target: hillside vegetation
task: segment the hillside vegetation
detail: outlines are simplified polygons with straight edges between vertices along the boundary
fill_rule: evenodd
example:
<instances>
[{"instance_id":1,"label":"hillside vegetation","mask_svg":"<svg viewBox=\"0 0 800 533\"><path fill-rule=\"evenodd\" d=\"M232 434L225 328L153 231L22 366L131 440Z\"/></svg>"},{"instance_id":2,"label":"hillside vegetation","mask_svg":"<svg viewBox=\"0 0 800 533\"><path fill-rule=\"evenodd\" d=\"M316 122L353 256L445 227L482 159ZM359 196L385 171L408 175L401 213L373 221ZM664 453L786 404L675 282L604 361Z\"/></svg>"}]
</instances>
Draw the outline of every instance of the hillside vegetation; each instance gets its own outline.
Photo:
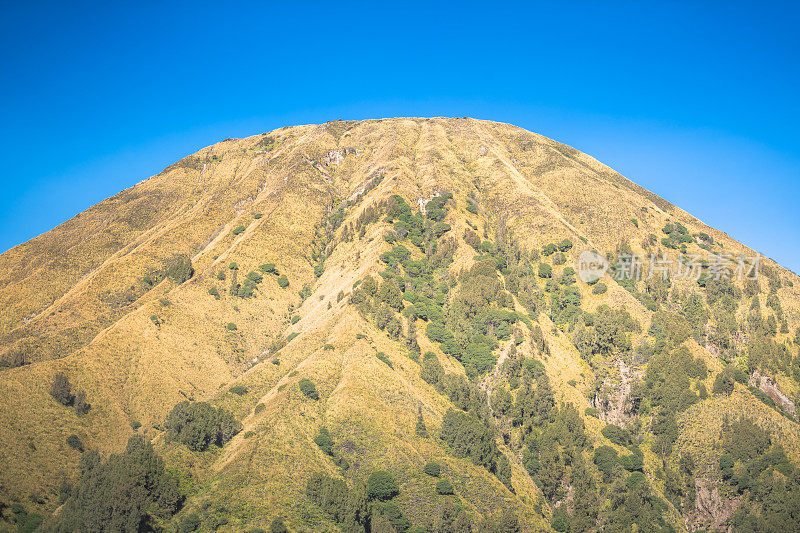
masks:
<instances>
[{"instance_id":1,"label":"hillside vegetation","mask_svg":"<svg viewBox=\"0 0 800 533\"><path fill-rule=\"evenodd\" d=\"M469 119L400 118L291 127L207 147L0 257L0 449L0 530L19 531L500 531L790 531L800 529L800 428L795 407L800 399L800 278L571 147L510 125ZM587 251L610 264L602 278L583 281L581 259Z\"/></svg>"}]
</instances>

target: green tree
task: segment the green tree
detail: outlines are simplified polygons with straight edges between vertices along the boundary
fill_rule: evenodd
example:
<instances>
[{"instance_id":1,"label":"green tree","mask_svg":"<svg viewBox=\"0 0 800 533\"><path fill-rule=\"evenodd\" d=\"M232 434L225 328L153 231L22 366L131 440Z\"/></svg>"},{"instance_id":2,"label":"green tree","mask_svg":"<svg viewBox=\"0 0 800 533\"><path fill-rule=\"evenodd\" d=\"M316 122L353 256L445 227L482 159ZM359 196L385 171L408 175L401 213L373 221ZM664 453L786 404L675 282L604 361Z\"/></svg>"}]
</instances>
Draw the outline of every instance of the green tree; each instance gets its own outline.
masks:
<instances>
[{"instance_id":1,"label":"green tree","mask_svg":"<svg viewBox=\"0 0 800 533\"><path fill-rule=\"evenodd\" d=\"M303 394L309 398L313 400L319 400L319 395L315 386L313 382L307 378L303 378L298 382L298 386Z\"/></svg>"},{"instance_id":2,"label":"green tree","mask_svg":"<svg viewBox=\"0 0 800 533\"><path fill-rule=\"evenodd\" d=\"M81 452L85 451L84 450L84 446L82 442L78 436L73 434L66 439L66 443L72 448Z\"/></svg>"},{"instance_id":3,"label":"green tree","mask_svg":"<svg viewBox=\"0 0 800 533\"><path fill-rule=\"evenodd\" d=\"M80 478L56 520L54 531L64 532L81 531L114 531L135 533L149 529L154 519L171 517L180 507L183 498L179 491L177 478L165 469L163 461L153 450L152 445L140 435L135 435L130 438L123 454L119 455L112 454L103 464L97 452L89 451L82 454Z\"/></svg>"},{"instance_id":4,"label":"green tree","mask_svg":"<svg viewBox=\"0 0 800 533\"><path fill-rule=\"evenodd\" d=\"M325 453L330 456L333 456L333 442L327 429L323 425L319 431L317 435L314 439L315 444Z\"/></svg>"},{"instance_id":5,"label":"green tree","mask_svg":"<svg viewBox=\"0 0 800 533\"><path fill-rule=\"evenodd\" d=\"M222 408L216 409L207 402L195 402L185 401L176 405L167 416L165 423L168 438L178 441L197 451L205 450L211 445L223 446L237 433L243 429L241 425L230 412Z\"/></svg>"},{"instance_id":6,"label":"green tree","mask_svg":"<svg viewBox=\"0 0 800 533\"><path fill-rule=\"evenodd\" d=\"M443 495L450 495L454 494L454 488L452 484L449 480L444 479L440 479L436 484L436 490L438 494Z\"/></svg>"},{"instance_id":7,"label":"green tree","mask_svg":"<svg viewBox=\"0 0 800 533\"><path fill-rule=\"evenodd\" d=\"M439 477L441 471L441 467L439 463L435 462L430 462L425 465L424 470L425 473L433 477Z\"/></svg>"},{"instance_id":8,"label":"green tree","mask_svg":"<svg viewBox=\"0 0 800 533\"><path fill-rule=\"evenodd\" d=\"M91 404L88 402L86 394L83 390L79 390L75 395L73 401L73 407L76 413L80 416L87 414L91 408Z\"/></svg>"},{"instance_id":9,"label":"green tree","mask_svg":"<svg viewBox=\"0 0 800 533\"><path fill-rule=\"evenodd\" d=\"M629 431L619 426L612 424L607 424L601 431L602 434L613 443L622 446L628 446L631 442L631 436Z\"/></svg>"},{"instance_id":10,"label":"green tree","mask_svg":"<svg viewBox=\"0 0 800 533\"><path fill-rule=\"evenodd\" d=\"M618 457L616 450L608 446L600 446L595 451L593 460L606 479L610 479L618 463L617 457Z\"/></svg>"},{"instance_id":11,"label":"green tree","mask_svg":"<svg viewBox=\"0 0 800 533\"><path fill-rule=\"evenodd\" d=\"M440 381L444 374L442 367L436 355L432 352L426 352L424 356L421 371L421 378L429 384L436 385Z\"/></svg>"},{"instance_id":12,"label":"green tree","mask_svg":"<svg viewBox=\"0 0 800 533\"><path fill-rule=\"evenodd\" d=\"M399 487L393 476L387 471L379 470L372 473L367 480L367 490L366 495L369 500L380 500L384 501L392 498L399 493Z\"/></svg>"},{"instance_id":13,"label":"green tree","mask_svg":"<svg viewBox=\"0 0 800 533\"><path fill-rule=\"evenodd\" d=\"M713 388L714 394L721 394L730 395L734 391L735 385L735 370L733 366L729 365L719 372L715 378Z\"/></svg>"},{"instance_id":14,"label":"green tree","mask_svg":"<svg viewBox=\"0 0 800 533\"><path fill-rule=\"evenodd\" d=\"M429 434L423 418L421 407L418 410L417 419L415 429L415 434L419 437L424 438L428 438Z\"/></svg>"},{"instance_id":15,"label":"green tree","mask_svg":"<svg viewBox=\"0 0 800 533\"><path fill-rule=\"evenodd\" d=\"M50 390L50 395L59 403L66 406L71 405L74 399L71 390L71 385L68 378L61 371L55 374Z\"/></svg>"}]
</instances>

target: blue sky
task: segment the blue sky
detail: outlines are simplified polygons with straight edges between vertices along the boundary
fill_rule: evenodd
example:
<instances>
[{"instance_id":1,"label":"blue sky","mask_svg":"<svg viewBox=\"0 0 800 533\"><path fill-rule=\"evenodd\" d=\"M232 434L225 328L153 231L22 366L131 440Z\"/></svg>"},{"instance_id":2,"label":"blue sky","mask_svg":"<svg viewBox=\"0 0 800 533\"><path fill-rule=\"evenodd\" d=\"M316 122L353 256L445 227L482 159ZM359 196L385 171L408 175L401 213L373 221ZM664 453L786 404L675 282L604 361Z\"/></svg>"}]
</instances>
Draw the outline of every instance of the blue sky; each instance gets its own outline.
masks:
<instances>
[{"instance_id":1,"label":"blue sky","mask_svg":"<svg viewBox=\"0 0 800 533\"><path fill-rule=\"evenodd\" d=\"M16 3L4 5L4 27L0 35L3 174L0 178L0 251L26 241L200 148L228 137L243 137L287 125L394 116L469 116L512 123L577 147L710 224L800 273L800 134L799 9L787 3L687 2L578 2L567 5L460 3L440 7L396 3L379 8L372 3L207 3Z\"/></svg>"}]
</instances>

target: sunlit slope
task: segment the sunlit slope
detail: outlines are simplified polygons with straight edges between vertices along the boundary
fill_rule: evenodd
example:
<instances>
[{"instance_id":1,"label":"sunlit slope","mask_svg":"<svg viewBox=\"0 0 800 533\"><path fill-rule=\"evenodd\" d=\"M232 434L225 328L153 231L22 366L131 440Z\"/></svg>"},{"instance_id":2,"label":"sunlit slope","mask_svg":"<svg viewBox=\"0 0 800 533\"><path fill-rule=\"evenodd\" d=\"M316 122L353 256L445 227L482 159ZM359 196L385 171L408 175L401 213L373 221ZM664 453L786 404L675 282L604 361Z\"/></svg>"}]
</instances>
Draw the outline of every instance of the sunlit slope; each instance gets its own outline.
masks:
<instances>
[{"instance_id":1,"label":"sunlit slope","mask_svg":"<svg viewBox=\"0 0 800 533\"><path fill-rule=\"evenodd\" d=\"M454 243L452 263L436 273L457 292L459 275L480 261L481 253L465 242L469 231L497 245L500 235L522 250L539 252L548 242L571 241L566 266L576 267L581 250L615 254L623 243L635 254L677 253L660 245L666 223L681 223L689 232L714 238L709 251L689 242L687 253L757 254L575 149L510 125L470 119L400 118L291 127L240 140L227 140L204 149L0 257L0 356L7 367L0 370L0 447L8 451L0 469L0 495L49 512L57 507L57 488L65 474L74 475L81 455L65 443L70 434L104 453L119 452L134 431L152 438L168 463L194 475L186 509L200 508L204 500L229 503L240 522L266 525L279 514L311 529L335 528L329 517L305 498L305 482L313 472L342 472L313 442L321 426L328 428L352 479L380 468L394 471L401 483L400 506L415 525L441 511L434 481L418 474L427 461L438 460L458 488L459 499L472 516L498 516L503 509L513 509L533 528L546 527L557 502L547 501L523 464L519 431L507 418L498 417L497 447L510 460L512 491L486 469L454 455L438 440L414 434L419 411L434 438L452 401L421 377L421 364L409 358L406 341L379 328L350 301L360 282L370 275L380 281L392 225L385 208L397 194L417 211L438 193L452 193L445 220ZM536 360L543 364L557 400L576 406L595 445L611 444L600 432L606 421L585 414L601 384L622 383L617 357L582 358L571 327L553 322L543 279L537 281L545 303L535 314L517 294L509 308L530 318L530 326L518 325L520 343L502 339L494 355ZM797 463L798 426L738 385L734 397L704 399L681 414L681 434L675 449L693 448L710 477L723 416L743 409L758 413ZM233 411L245 428L221 450L196 455L162 438L163 419L175 404L186 399L212 401ZM645 339L656 312L609 276L607 293L594 294L591 286L577 282L584 312L595 313L604 305L625 310L641 325L632 346ZM800 316L797 276L764 259L780 286L776 290L790 333L777 332L775 340L791 344ZM75 388L85 390L93 408L83 417L55 402L48 392L55 372L65 372ZM447 373L465 375L464 366L427 337L422 319L415 323L420 352L434 351ZM688 339L684 346L708 364L707 389L723 366L718 345ZM511 385L500 365L472 381L489 395ZM163 277L164 269L181 253L191 259L195 274L186 281ZM234 296L228 291L235 275L240 284L251 271L263 275L251 299ZM646 446L653 437L645 432L644 461L655 490L664 491L664 482L654 477L661 460ZM302 377L315 381L321 400L311 401L297 389ZM775 374L784 392L794 398L800 392L792 375ZM675 279L672 290L680 294L698 290L696 282ZM678 509L664 513L676 527L684 527ZM765 313L769 279L759 280ZM248 387L244 396L228 392L235 383ZM733 315L746 316L750 301L741 303ZM258 269L272 263L277 273ZM498 270L501 287L509 282ZM553 264L557 276L566 267Z\"/></svg>"}]
</instances>

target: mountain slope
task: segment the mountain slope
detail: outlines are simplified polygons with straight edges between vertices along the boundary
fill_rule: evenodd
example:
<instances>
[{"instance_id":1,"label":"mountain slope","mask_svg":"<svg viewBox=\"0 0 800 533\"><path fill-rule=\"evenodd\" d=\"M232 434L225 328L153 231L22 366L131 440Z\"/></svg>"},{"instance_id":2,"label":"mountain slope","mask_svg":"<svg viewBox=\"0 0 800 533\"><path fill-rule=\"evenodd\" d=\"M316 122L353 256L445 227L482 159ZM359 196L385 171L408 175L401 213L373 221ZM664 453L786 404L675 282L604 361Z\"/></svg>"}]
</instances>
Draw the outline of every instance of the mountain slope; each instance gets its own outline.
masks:
<instances>
[{"instance_id":1,"label":"mountain slope","mask_svg":"<svg viewBox=\"0 0 800 533\"><path fill-rule=\"evenodd\" d=\"M316 472L346 479L352 491L376 469L388 470L401 484L394 500L413 525L438 525L448 504L462 508L472 521L497 520L510 511L531 531L559 524L563 510L576 531L582 507L574 492L596 495L597 528L618 519L606 499L616 492L624 510L636 488L619 465L607 474L597 464L596 449L606 444L623 456L628 449L601 432L608 422L628 427L640 452L649 493L638 494L654 511L640 520L680 529L729 522L736 508L768 517L763 496L726 480L719 468L728 418L747 413L784 449L792 465L800 466L797 415L785 414L800 395L796 335L800 315L797 276L764 258L758 281L679 280L676 270L666 287L650 280L615 282L609 273L597 286L573 279L580 252L594 249L602 255L666 253L755 257L756 253L574 149L510 125L475 120L402 118L291 127L240 140L230 139L204 149L37 238L0 255L0 356L6 367L0 371L0 446L9 451L0 471L0 501L20 500L30 510L53 513L61 479L76 480L81 454L65 443L70 434L104 454L120 452L135 432L153 441L169 467L184 474L186 499L176 523L197 512L208 528L213 516L226 518L221 530L268 524L279 515L295 530L335 529L336 520L306 493L306 483ZM184 400L209 401L234 413L244 428L222 448L197 453L166 437L164 419L174 405ZM487 464L461 454L442 422L460 411L491 433ZM732 392L701 396L700 383L710 392L728 364L753 377L758 370L776 382L773 406L754 388L733 382ZM84 416L56 402L49 393L56 372L65 373L75 389L85 390L92 407ZM456 497L436 494L436 479L420 473L434 459L455 487ZM708 369L675 381L660 369L687 357ZM554 436L557 458L548 457L542 444L563 429L588 442L576 448ZM426 352L432 352L450 381L425 379ZM193 276L170 275L182 255L192 260ZM332 457L313 441L325 426L334 445ZM298 387L302 378L313 380L321 399L311 401ZM456 334L451 345L430 330L435 323ZM545 246L566 241L563 262ZM551 402L544 412L526 411L527 394L534 404ZM689 388L693 398L676 399L668 387ZM718 490L708 505L689 496ZM431 436L414 434L419 415ZM680 469L689 454L696 465L686 473ZM659 429L674 422L675 434ZM582 487L581 478L602 488Z\"/></svg>"}]
</instances>

